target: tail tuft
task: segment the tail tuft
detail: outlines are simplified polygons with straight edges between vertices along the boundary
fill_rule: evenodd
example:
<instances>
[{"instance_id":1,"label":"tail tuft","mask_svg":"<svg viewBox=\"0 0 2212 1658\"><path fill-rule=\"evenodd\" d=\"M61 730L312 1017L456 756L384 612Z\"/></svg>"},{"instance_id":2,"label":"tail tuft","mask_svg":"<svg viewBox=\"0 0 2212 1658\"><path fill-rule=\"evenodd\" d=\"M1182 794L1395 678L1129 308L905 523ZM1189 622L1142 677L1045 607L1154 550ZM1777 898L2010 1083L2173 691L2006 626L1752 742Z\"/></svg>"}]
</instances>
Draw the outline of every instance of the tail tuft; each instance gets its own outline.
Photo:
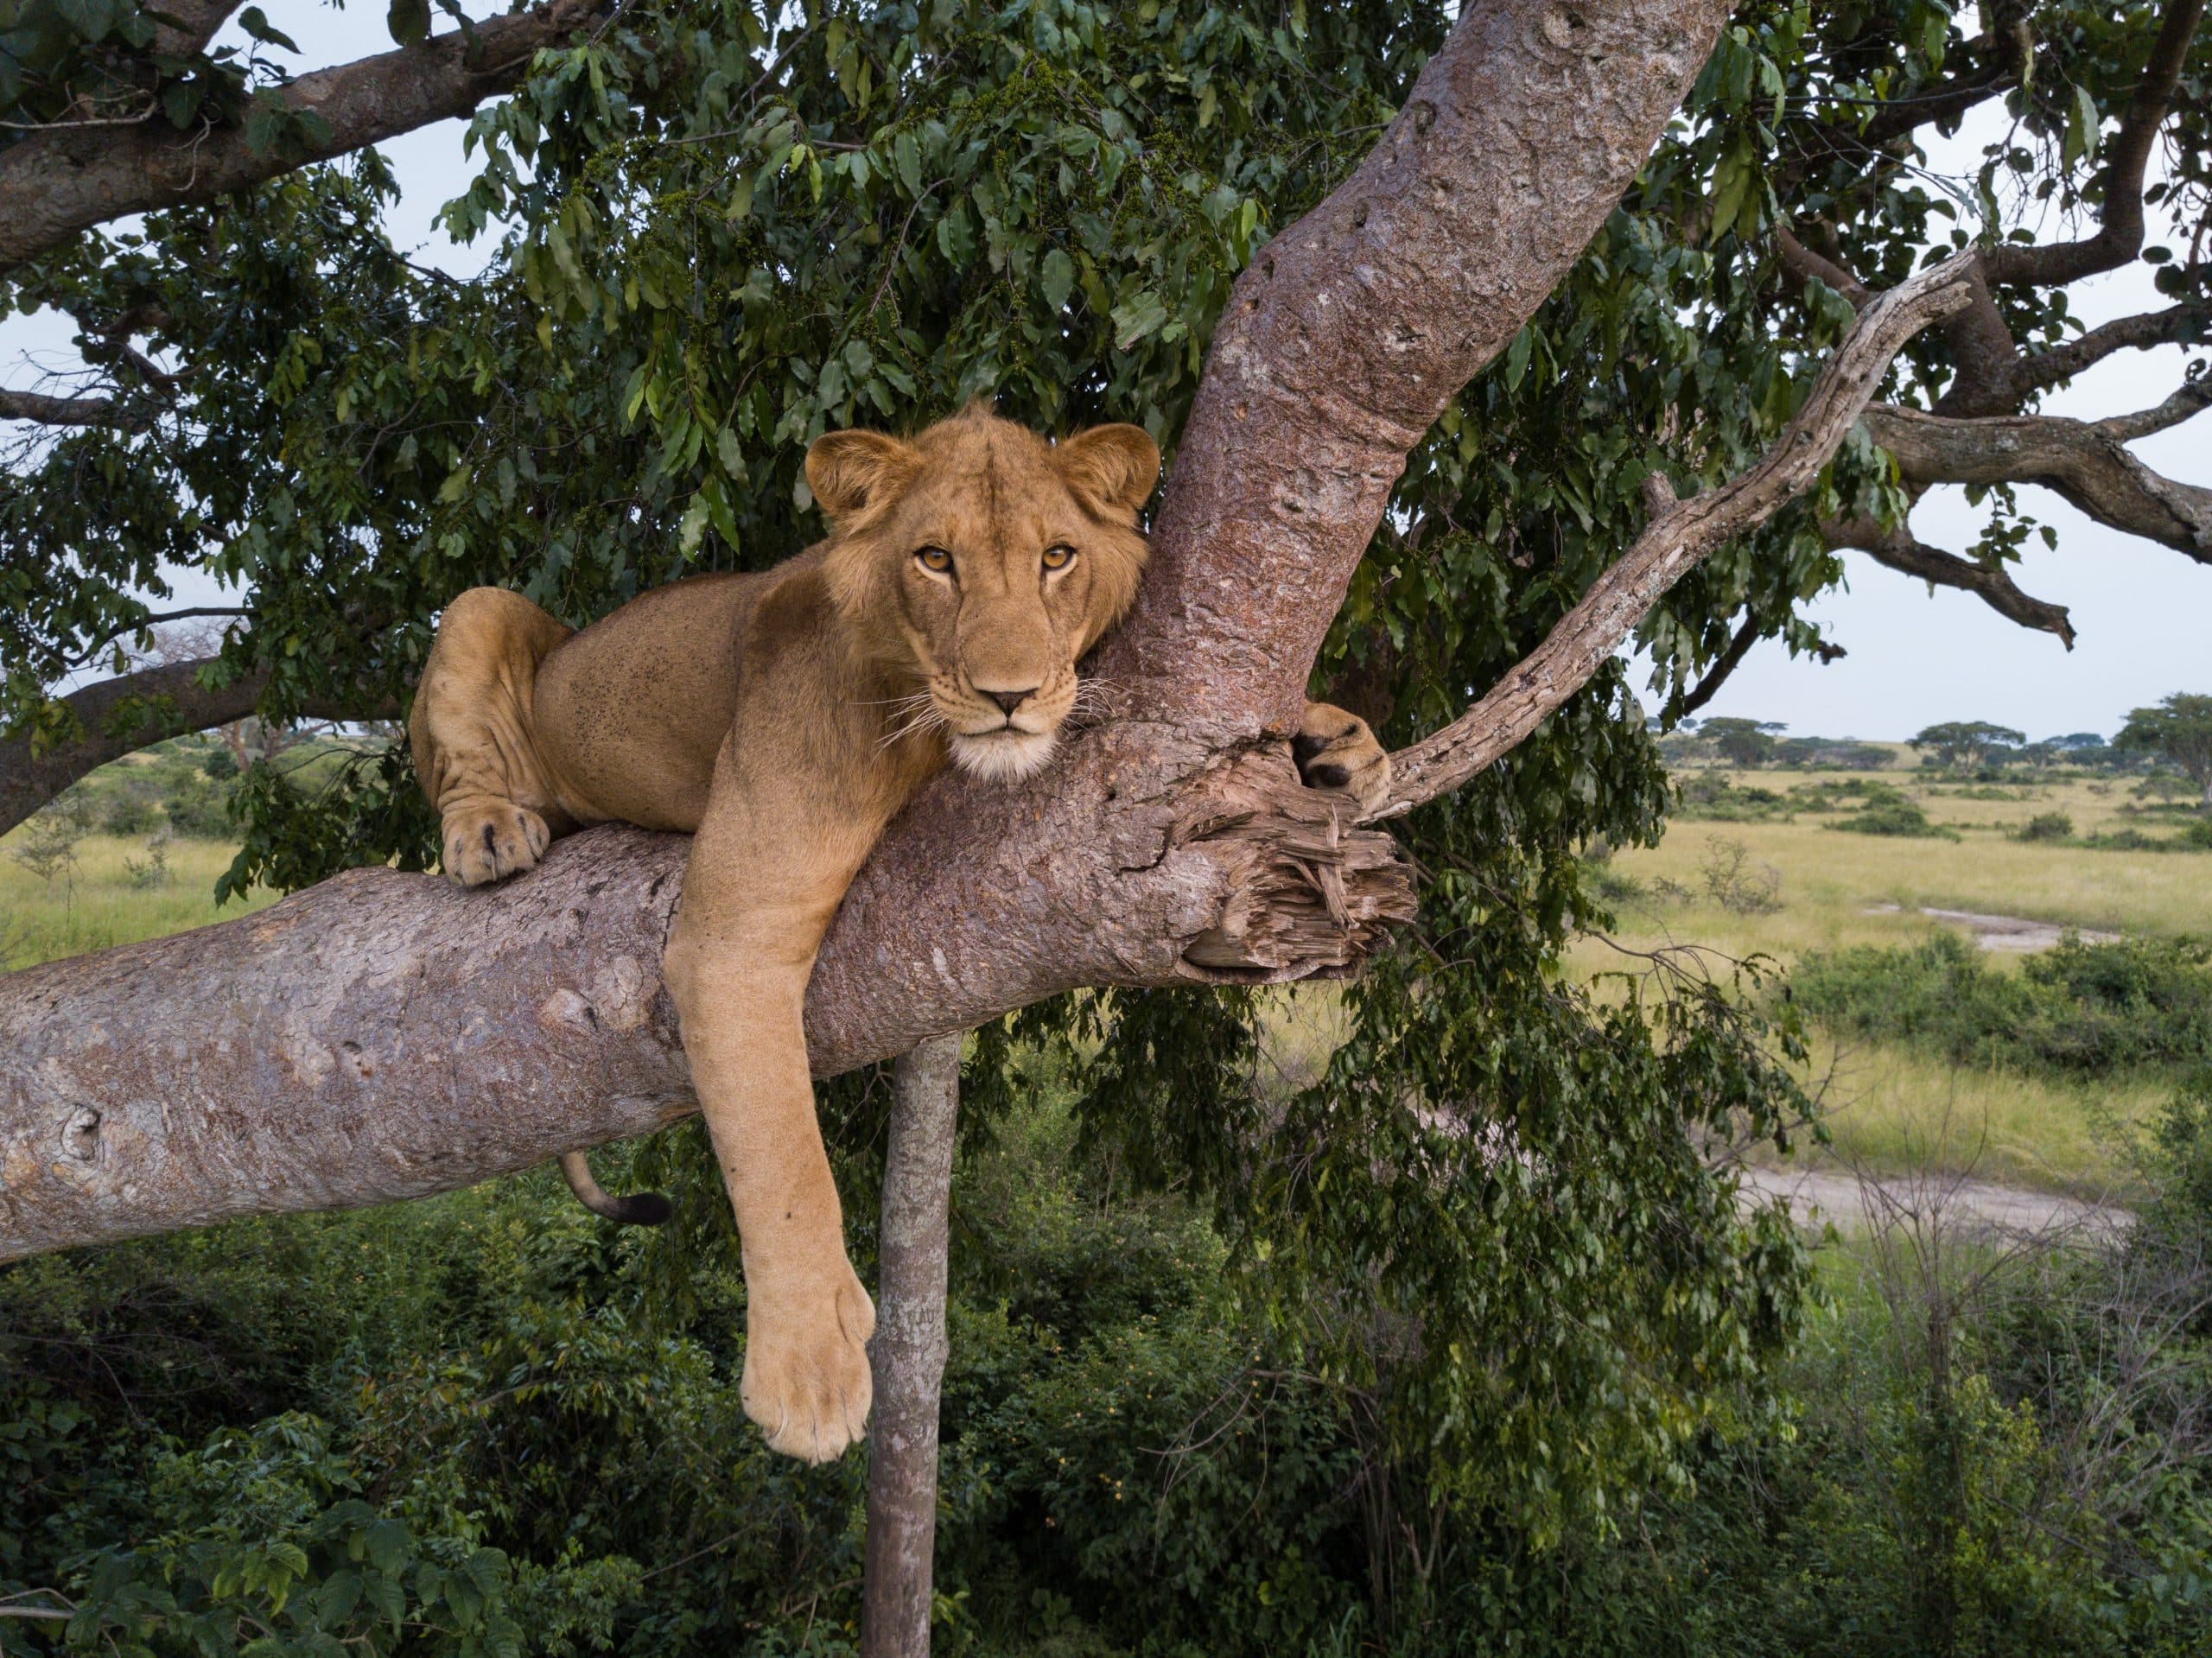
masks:
<instances>
[{"instance_id":1,"label":"tail tuft","mask_svg":"<svg viewBox=\"0 0 2212 1658\"><path fill-rule=\"evenodd\" d=\"M610 1197L608 1208L601 1211L612 1220L622 1223L656 1227L665 1223L673 1215L672 1204L666 1197L656 1191Z\"/></svg>"},{"instance_id":2,"label":"tail tuft","mask_svg":"<svg viewBox=\"0 0 2212 1658\"><path fill-rule=\"evenodd\" d=\"M604 1191L593 1176L583 1152L563 1153L558 1160L562 1172L577 1198L595 1213L619 1223L658 1226L670 1220L673 1211L670 1201L662 1194L649 1192L617 1197Z\"/></svg>"}]
</instances>

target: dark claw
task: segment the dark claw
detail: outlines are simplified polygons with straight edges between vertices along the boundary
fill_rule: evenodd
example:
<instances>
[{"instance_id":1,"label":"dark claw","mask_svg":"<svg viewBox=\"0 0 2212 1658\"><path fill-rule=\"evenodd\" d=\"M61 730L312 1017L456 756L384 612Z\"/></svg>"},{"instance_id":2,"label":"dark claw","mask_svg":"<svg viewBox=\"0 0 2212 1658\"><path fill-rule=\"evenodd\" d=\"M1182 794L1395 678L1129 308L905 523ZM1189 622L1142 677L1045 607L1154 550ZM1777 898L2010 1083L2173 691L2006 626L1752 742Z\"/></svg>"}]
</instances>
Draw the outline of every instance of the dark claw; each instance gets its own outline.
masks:
<instances>
[{"instance_id":1,"label":"dark claw","mask_svg":"<svg viewBox=\"0 0 2212 1658\"><path fill-rule=\"evenodd\" d=\"M1293 746L1294 755L1301 763L1311 759L1328 746L1330 740L1311 734L1301 732L1294 738Z\"/></svg>"},{"instance_id":2,"label":"dark claw","mask_svg":"<svg viewBox=\"0 0 2212 1658\"><path fill-rule=\"evenodd\" d=\"M1332 763L1314 766L1305 773L1305 779L1309 786L1335 789L1343 787L1350 781L1350 772L1343 765Z\"/></svg>"}]
</instances>

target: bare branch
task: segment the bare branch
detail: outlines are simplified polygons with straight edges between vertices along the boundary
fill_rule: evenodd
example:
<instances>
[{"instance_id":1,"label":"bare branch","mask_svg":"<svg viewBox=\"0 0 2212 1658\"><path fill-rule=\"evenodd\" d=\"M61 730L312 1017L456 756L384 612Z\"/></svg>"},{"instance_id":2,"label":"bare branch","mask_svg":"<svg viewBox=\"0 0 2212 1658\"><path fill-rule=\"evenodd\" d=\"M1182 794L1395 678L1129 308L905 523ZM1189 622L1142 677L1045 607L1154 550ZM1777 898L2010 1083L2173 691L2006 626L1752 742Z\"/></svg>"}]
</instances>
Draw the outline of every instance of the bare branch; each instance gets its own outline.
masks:
<instances>
[{"instance_id":1,"label":"bare branch","mask_svg":"<svg viewBox=\"0 0 2212 1658\"><path fill-rule=\"evenodd\" d=\"M2096 429L2125 442L2165 430L2190 418L2212 404L2212 376L2185 384L2162 403L2152 409L2126 416L2114 416L2095 422Z\"/></svg>"},{"instance_id":2,"label":"bare branch","mask_svg":"<svg viewBox=\"0 0 2212 1658\"><path fill-rule=\"evenodd\" d=\"M143 412L122 408L113 397L60 397L21 391L0 391L0 420L18 420L51 426L86 427L111 425L126 431L141 431L152 422Z\"/></svg>"},{"instance_id":3,"label":"bare branch","mask_svg":"<svg viewBox=\"0 0 2212 1658\"><path fill-rule=\"evenodd\" d=\"M485 99L512 88L538 49L556 43L601 12L607 0L548 0L527 11L485 21L470 34L456 32L301 77L278 92L288 109L319 117L327 130L321 141L282 152L253 149L238 127L179 133L156 123L118 132L41 131L0 151L0 272L56 249L90 226L132 213L199 202L472 110ZM210 0L190 18L195 29L220 0Z\"/></svg>"},{"instance_id":4,"label":"bare branch","mask_svg":"<svg viewBox=\"0 0 2212 1658\"><path fill-rule=\"evenodd\" d=\"M1687 717L1698 712L1714 697L1761 636L1757 619L1748 615L1724 651L1706 670L1694 688L1680 698L1673 712L1679 717Z\"/></svg>"},{"instance_id":5,"label":"bare branch","mask_svg":"<svg viewBox=\"0 0 2212 1658\"><path fill-rule=\"evenodd\" d=\"M1675 581L1716 548L1755 527L1810 486L1857 422L1896 353L1919 329L1955 314L1969 301L1974 255L1967 253L1923 271L1869 304L1819 378L1799 414L1767 456L1741 477L1688 501L1675 503L1662 477L1646 480L1655 520L1534 652L1460 718L1395 757L1396 780L1382 817L1408 810L1467 781L1525 738L1542 719L1582 687Z\"/></svg>"},{"instance_id":6,"label":"bare branch","mask_svg":"<svg viewBox=\"0 0 2212 1658\"><path fill-rule=\"evenodd\" d=\"M1983 485L2029 482L2050 487L2098 522L2182 551L2199 562L2212 563L2212 490L2165 478L2133 456L2122 440L2128 423L2109 426L2055 416L2008 416L1959 420L1882 403L1866 409L1865 421L1871 436L1896 458L1904 480L1916 492L1937 484Z\"/></svg>"},{"instance_id":7,"label":"bare branch","mask_svg":"<svg viewBox=\"0 0 2212 1658\"><path fill-rule=\"evenodd\" d=\"M2203 308L2178 304L2164 310L2116 319L2063 344L2024 357L2014 371L2014 385L2021 391L2050 386L2081 372L2121 349L2146 349L2182 340L2193 325L2202 325Z\"/></svg>"},{"instance_id":8,"label":"bare branch","mask_svg":"<svg viewBox=\"0 0 2212 1658\"><path fill-rule=\"evenodd\" d=\"M2026 627L2053 633L2071 651L2076 637L2065 607L2035 599L2017 587L2005 569L1965 559L1920 542L1905 528L1887 529L1872 521L1830 521L1820 525L1824 537L1832 548L1853 548L1865 552L1886 567L1938 585L1974 593L1999 613Z\"/></svg>"}]
</instances>

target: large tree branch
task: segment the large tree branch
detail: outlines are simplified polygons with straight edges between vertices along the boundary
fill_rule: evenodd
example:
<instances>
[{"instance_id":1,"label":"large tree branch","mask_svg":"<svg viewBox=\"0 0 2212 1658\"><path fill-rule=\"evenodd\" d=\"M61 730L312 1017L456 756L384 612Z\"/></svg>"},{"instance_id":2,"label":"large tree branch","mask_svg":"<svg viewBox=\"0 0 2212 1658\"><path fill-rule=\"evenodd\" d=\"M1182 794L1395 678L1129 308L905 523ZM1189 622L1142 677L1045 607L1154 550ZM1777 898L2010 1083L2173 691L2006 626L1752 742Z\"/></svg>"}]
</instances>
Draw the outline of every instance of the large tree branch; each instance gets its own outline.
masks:
<instances>
[{"instance_id":1,"label":"large tree branch","mask_svg":"<svg viewBox=\"0 0 2212 1658\"><path fill-rule=\"evenodd\" d=\"M124 431L140 431L152 422L143 411L130 410L113 396L56 397L28 392L0 390L0 420L17 420L53 426L77 427L114 426Z\"/></svg>"},{"instance_id":2,"label":"large tree branch","mask_svg":"<svg viewBox=\"0 0 2212 1658\"><path fill-rule=\"evenodd\" d=\"M1142 594L1100 665L1122 691L1120 716L1071 741L1047 774L1018 788L943 776L894 823L839 910L810 982L805 1026L817 1071L844 1070L1076 986L1247 982L1349 971L1411 907L1410 878L1388 835L1349 826L1337 798L1298 788L1283 746L1317 648L1412 447L1451 395L1523 326L1619 199L1708 52L1727 10L1721 0L1624 0L1582 13L1545 0L1484 0L1467 8L1374 155L1322 206L1271 244L1236 286L1179 448ZM244 1213L366 1203L452 1188L662 1122L694 1108L658 968L685 842L603 829L559 843L542 868L505 889L463 895L428 877L360 870L226 926L41 967L0 980L0 1255L127 1236Z\"/></svg>"},{"instance_id":3,"label":"large tree branch","mask_svg":"<svg viewBox=\"0 0 2212 1658\"><path fill-rule=\"evenodd\" d=\"M1876 405L1865 411L1869 435L1896 458L1902 476L1916 493L1936 484L1982 485L2033 482L2052 489L2098 522L2179 550L2201 562L2212 563L2212 490L2171 480L2152 469L2126 449L2126 439L2139 429L2133 418L2091 423L2055 416L1954 419L1891 405Z\"/></svg>"},{"instance_id":4,"label":"large tree branch","mask_svg":"<svg viewBox=\"0 0 2212 1658\"><path fill-rule=\"evenodd\" d=\"M2076 638L2067 607L2034 598L2018 588L2004 569L1967 560L1920 542L1905 527L1886 528L1871 520L1823 521L1820 530L1830 548L1860 549L1887 568L1940 585L1974 594L1997 612L2023 626L2055 634L2070 651Z\"/></svg>"},{"instance_id":5,"label":"large tree branch","mask_svg":"<svg viewBox=\"0 0 2212 1658\"><path fill-rule=\"evenodd\" d=\"M1895 354L1915 333L1971 303L1974 255L1967 253L1923 271L1871 303L1817 379L1802 408L1768 456L1740 477L1687 501L1675 501L1664 477L1655 473L1645 483L1654 519L1623 558L1607 570L1533 654L1457 721L1398 754L1390 801L1378 816L1402 812L1460 785L1514 747L1593 676L1669 588L1713 549L1751 530L1809 486L1865 410Z\"/></svg>"},{"instance_id":6,"label":"large tree branch","mask_svg":"<svg viewBox=\"0 0 2212 1658\"><path fill-rule=\"evenodd\" d=\"M253 149L241 127L178 133L156 123L95 130L48 128L0 151L0 273L59 247L89 227L126 214L205 200L467 111L486 98L512 89L537 50L556 43L603 9L607 0L547 0L526 11L487 20L468 33L456 32L298 78L276 93L288 109L321 118L324 136L314 142L278 150ZM185 17L194 29L217 10L215 0Z\"/></svg>"},{"instance_id":7,"label":"large tree branch","mask_svg":"<svg viewBox=\"0 0 2212 1658\"><path fill-rule=\"evenodd\" d=\"M60 700L82 729L82 736L36 753L28 735L0 740L0 834L14 827L97 767L153 743L243 719L255 712L270 677L265 669L249 671L213 689L201 685L199 676L216 660L211 657L157 665L94 683ZM307 718L353 721L397 717L397 706L382 699L317 699L299 710Z\"/></svg>"},{"instance_id":8,"label":"large tree branch","mask_svg":"<svg viewBox=\"0 0 2212 1658\"><path fill-rule=\"evenodd\" d=\"M165 0L152 8L173 21L157 25L153 47L157 53L188 58L202 51L231 15L240 8L240 0Z\"/></svg>"}]
</instances>

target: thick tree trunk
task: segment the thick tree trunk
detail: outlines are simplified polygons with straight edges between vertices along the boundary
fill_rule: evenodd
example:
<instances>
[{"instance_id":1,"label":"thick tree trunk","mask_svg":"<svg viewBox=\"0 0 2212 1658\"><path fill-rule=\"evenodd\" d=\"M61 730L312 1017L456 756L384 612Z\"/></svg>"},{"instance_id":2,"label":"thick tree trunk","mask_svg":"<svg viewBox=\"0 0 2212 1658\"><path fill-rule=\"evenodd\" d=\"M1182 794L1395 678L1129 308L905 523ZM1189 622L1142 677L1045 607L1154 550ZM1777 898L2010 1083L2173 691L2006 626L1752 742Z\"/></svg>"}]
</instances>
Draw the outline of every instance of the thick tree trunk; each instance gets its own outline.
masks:
<instances>
[{"instance_id":1,"label":"thick tree trunk","mask_svg":"<svg viewBox=\"0 0 2212 1658\"><path fill-rule=\"evenodd\" d=\"M868 1346L874 1381L861 1647L862 1658L925 1658L929 1652L939 1444L939 1400L948 1349L946 1321L950 1193L957 1126L961 1039L957 1032L923 1043L896 1062L894 1097L881 1198L876 1331Z\"/></svg>"},{"instance_id":2,"label":"thick tree trunk","mask_svg":"<svg viewBox=\"0 0 2212 1658\"><path fill-rule=\"evenodd\" d=\"M1632 0L1592 9L1536 0L1471 4L1375 152L1328 200L1271 244L1240 280L1217 334L1154 536L1154 562L1131 619L1101 654L1120 706L1040 778L1014 789L943 777L894 825L841 909L810 989L807 1026L817 1071L844 1070L1074 986L1243 982L1347 972L1412 905L1408 873L1386 835L1351 828L1338 803L1297 787L1283 750L1317 649L1415 441L1554 288L1626 187L1707 55L1727 9L1723 0ZM690 1105L658 966L683 845L668 838L607 829L563 842L541 870L502 891L461 895L429 878L358 871L244 921L0 979L0 1255L194 1224L232 1214L365 1203L451 1188L666 1121Z\"/></svg>"}]
</instances>

